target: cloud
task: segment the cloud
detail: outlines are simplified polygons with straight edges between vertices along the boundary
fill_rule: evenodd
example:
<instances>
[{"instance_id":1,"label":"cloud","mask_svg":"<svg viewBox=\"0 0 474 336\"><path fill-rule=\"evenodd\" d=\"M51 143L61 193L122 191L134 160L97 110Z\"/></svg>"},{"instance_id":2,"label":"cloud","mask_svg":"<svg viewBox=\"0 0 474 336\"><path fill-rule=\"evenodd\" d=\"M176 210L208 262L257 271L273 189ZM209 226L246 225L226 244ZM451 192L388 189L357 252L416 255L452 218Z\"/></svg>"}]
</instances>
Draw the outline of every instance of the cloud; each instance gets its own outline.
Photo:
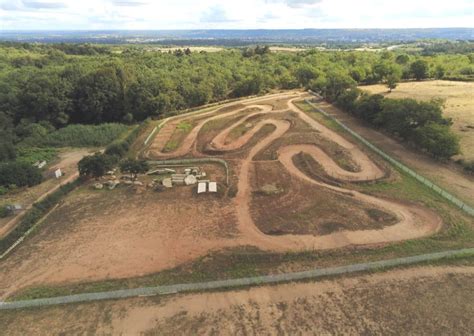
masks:
<instances>
[{"instance_id":1,"label":"cloud","mask_svg":"<svg viewBox=\"0 0 474 336\"><path fill-rule=\"evenodd\" d=\"M267 3L283 3L292 8L300 8L306 6L318 4L322 2L322 0L266 0Z\"/></svg>"},{"instance_id":2,"label":"cloud","mask_svg":"<svg viewBox=\"0 0 474 336\"><path fill-rule=\"evenodd\" d=\"M223 7L219 6L215 6L211 7L207 10L201 15L200 22L207 23L221 23L235 21L228 18L227 13Z\"/></svg>"},{"instance_id":3,"label":"cloud","mask_svg":"<svg viewBox=\"0 0 474 336\"><path fill-rule=\"evenodd\" d=\"M28 11L40 9L62 9L68 7L64 3L60 2L42 1L33 1L31 0L27 1L23 1L16 0L10 1L0 3L0 9L7 11Z\"/></svg>"},{"instance_id":4,"label":"cloud","mask_svg":"<svg viewBox=\"0 0 474 336\"><path fill-rule=\"evenodd\" d=\"M112 0L112 2L115 6L128 7L139 7L143 6L148 5L148 2L141 1L127 0Z\"/></svg>"},{"instance_id":5,"label":"cloud","mask_svg":"<svg viewBox=\"0 0 474 336\"><path fill-rule=\"evenodd\" d=\"M57 2L37 1L23 1L23 5L28 9L57 9L66 8L65 4L61 2Z\"/></svg>"}]
</instances>

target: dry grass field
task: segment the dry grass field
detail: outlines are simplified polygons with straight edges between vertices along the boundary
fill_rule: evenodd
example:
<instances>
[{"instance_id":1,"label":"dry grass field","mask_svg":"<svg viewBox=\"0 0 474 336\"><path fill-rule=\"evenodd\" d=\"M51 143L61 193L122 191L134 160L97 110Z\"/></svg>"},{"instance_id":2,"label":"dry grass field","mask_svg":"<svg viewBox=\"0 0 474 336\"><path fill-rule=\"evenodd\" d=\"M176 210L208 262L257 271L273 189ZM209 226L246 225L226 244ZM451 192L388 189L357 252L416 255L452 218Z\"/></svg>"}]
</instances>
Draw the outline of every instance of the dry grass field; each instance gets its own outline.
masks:
<instances>
[{"instance_id":1,"label":"dry grass field","mask_svg":"<svg viewBox=\"0 0 474 336\"><path fill-rule=\"evenodd\" d=\"M372 93L382 94L391 98L413 98L419 100L441 99L445 100L445 116L453 119L453 131L460 136L461 149L463 157L467 159L474 159L474 83L467 82L443 81L438 80L434 81L413 82L400 83L397 88L389 94L385 85L374 85L361 87L361 89L366 90Z\"/></svg>"},{"instance_id":2,"label":"dry grass field","mask_svg":"<svg viewBox=\"0 0 474 336\"><path fill-rule=\"evenodd\" d=\"M169 297L155 297L62 306L49 308L2 312L0 316L0 324L5 335L174 335L282 335L290 334L321 335L349 334L384 335L470 335L474 329L474 268L467 266L442 267L438 266L397 270L381 273L327 281L269 286L223 292L181 295Z\"/></svg>"}]
</instances>

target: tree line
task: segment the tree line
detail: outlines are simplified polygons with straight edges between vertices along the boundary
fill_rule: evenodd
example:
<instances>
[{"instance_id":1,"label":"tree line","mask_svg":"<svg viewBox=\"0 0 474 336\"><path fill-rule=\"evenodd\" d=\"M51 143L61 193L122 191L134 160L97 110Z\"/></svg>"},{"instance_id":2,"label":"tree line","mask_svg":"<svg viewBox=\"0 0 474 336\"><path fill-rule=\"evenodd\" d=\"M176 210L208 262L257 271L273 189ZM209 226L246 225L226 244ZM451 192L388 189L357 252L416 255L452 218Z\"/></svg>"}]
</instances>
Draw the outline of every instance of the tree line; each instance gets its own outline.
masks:
<instances>
[{"instance_id":1,"label":"tree line","mask_svg":"<svg viewBox=\"0 0 474 336\"><path fill-rule=\"evenodd\" d=\"M68 137L51 133L75 124L131 123L143 121L147 118L159 118L177 111L227 99L265 93L277 89L311 88L323 92L328 100L336 101L342 93L358 84L384 83L392 90L400 80L419 80L427 78L451 78L470 79L474 73L474 57L472 53L424 55L402 51L371 52L367 51L326 51L310 50L293 53L273 53L266 47L248 47L244 49L228 49L218 52L192 52L186 49L180 52L164 53L144 48L123 46L118 47L66 44L53 45L20 43L2 43L0 47L0 161L11 161L15 159L15 152L22 143L30 145L41 143L33 139L51 139L48 144ZM74 133L75 129L71 129L66 135Z\"/></svg>"},{"instance_id":2,"label":"tree line","mask_svg":"<svg viewBox=\"0 0 474 336\"><path fill-rule=\"evenodd\" d=\"M427 102L414 100L409 98L405 99L396 99L386 98L379 94L370 94L353 87L338 95L334 102L337 106L377 128L382 129L411 144L437 158L442 159L447 159L460 152L459 138L449 129L452 124L451 118L444 118L442 115L442 106L443 102L439 100L432 100Z\"/></svg>"}]
</instances>

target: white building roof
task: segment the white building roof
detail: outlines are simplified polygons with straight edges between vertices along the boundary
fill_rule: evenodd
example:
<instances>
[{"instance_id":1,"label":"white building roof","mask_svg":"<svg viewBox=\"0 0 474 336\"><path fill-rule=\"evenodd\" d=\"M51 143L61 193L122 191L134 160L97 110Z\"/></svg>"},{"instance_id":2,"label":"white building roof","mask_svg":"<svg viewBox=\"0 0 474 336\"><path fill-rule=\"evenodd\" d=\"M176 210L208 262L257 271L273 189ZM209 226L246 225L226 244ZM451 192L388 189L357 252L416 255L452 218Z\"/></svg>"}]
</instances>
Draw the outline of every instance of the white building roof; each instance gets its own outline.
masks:
<instances>
[{"instance_id":1,"label":"white building roof","mask_svg":"<svg viewBox=\"0 0 474 336\"><path fill-rule=\"evenodd\" d=\"M197 192L198 194L205 193L207 188L206 187L206 183L201 182L199 183L198 184L198 190Z\"/></svg>"},{"instance_id":2,"label":"white building roof","mask_svg":"<svg viewBox=\"0 0 474 336\"><path fill-rule=\"evenodd\" d=\"M215 182L209 182L209 192L217 192L217 183Z\"/></svg>"}]
</instances>

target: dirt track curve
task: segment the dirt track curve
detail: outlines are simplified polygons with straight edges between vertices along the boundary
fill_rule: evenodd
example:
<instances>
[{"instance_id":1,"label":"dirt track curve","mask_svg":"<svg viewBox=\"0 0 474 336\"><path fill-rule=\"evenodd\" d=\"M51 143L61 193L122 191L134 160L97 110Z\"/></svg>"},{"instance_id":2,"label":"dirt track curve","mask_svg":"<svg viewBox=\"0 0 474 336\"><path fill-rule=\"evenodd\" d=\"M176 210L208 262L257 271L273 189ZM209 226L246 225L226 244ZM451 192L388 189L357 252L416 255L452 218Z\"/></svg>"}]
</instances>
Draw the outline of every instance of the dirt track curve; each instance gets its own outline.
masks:
<instances>
[{"instance_id":1,"label":"dirt track curve","mask_svg":"<svg viewBox=\"0 0 474 336\"><path fill-rule=\"evenodd\" d=\"M241 148L265 125L273 125L275 129L251 148L247 156L242 160L238 177L238 191L235 200L240 232L244 241L256 245L260 248L277 251L327 249L347 246L384 243L419 238L436 232L442 227L442 220L436 213L421 206L375 197L352 190L341 188L312 179L299 170L293 163L292 157L301 152L311 155L324 169L328 174L342 181L369 181L383 177L383 172L361 149L338 134L324 126L299 109L292 101L301 99L304 94L299 92L283 94L277 98L286 98L287 108L282 110L273 110L273 107L264 103L269 97L261 97L262 104L257 104L258 100L252 99L251 104L233 111L217 114L218 109L199 115L200 120L184 140L179 148L170 153L164 153L163 149L167 141L166 137L156 140L148 150L147 155L154 158L168 158L182 156L197 151L193 146L202 127L209 121L229 117L250 109L260 109L255 113L245 115L239 120L219 133L208 146L222 152L237 150ZM287 120L271 119L272 113L287 111L295 112L298 117L323 137L336 143L351 153L353 161L361 168L356 172L350 172L343 169L321 149L315 145L302 144L279 147L277 158L290 174L309 183L351 196L357 200L375 205L394 213L398 219L397 223L382 229L351 231L344 230L322 236L288 234L277 236L266 235L257 228L251 216L250 209L251 194L250 171L254 157L290 129L291 125ZM269 117L258 122L247 132L239 138L229 142L228 136L232 130L257 114ZM176 122L168 124L174 128ZM210 118L200 119L208 114ZM170 138L172 132L167 132Z\"/></svg>"}]
</instances>

